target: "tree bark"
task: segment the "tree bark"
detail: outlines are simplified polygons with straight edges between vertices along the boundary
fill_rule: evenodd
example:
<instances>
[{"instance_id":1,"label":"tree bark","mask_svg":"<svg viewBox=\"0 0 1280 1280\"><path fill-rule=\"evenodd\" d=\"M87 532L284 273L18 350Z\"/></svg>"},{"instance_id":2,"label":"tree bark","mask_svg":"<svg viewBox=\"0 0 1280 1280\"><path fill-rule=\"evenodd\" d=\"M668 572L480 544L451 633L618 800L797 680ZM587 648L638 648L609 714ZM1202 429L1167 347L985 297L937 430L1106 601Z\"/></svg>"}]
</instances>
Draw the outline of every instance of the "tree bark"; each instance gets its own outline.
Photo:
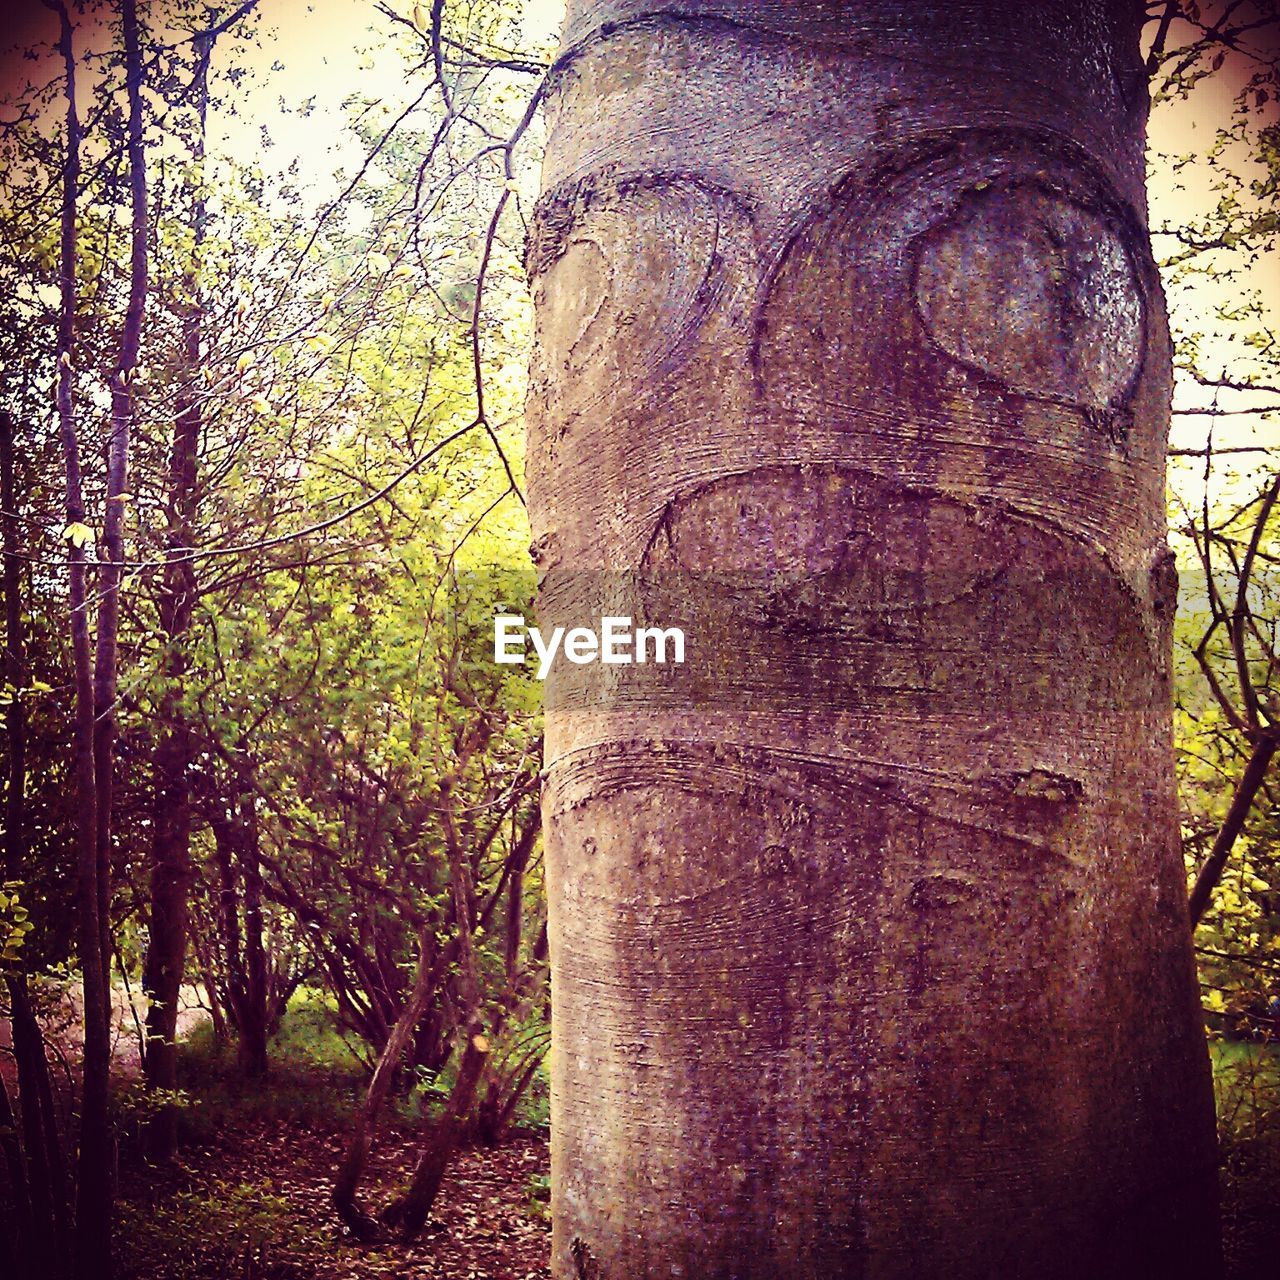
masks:
<instances>
[{"instance_id":1,"label":"tree bark","mask_svg":"<svg viewBox=\"0 0 1280 1280\"><path fill-rule=\"evenodd\" d=\"M1213 1276L1219 1269L1213 1100L1186 913L1171 748L1170 629L1176 580L1165 539L1163 464L1171 384L1169 338L1146 226L1141 7L1104 0L952 3L572 0L550 81L543 190L527 252L539 323L528 405L530 511L545 621L596 625L604 613L687 630L685 666L555 666L547 688L545 820L555 1011L552 1054L553 1275L596 1280L949 1276Z\"/></svg>"}]
</instances>

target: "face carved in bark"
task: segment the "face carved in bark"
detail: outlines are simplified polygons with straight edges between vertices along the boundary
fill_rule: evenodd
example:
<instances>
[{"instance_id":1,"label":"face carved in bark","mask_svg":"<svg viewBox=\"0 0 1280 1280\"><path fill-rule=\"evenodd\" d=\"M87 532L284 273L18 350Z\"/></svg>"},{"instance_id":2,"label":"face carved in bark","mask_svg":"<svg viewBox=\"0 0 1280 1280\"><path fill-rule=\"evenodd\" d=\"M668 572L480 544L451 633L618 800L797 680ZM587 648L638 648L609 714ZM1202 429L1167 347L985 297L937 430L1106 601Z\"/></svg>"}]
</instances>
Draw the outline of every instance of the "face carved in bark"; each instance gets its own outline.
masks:
<instances>
[{"instance_id":1,"label":"face carved in bark","mask_svg":"<svg viewBox=\"0 0 1280 1280\"><path fill-rule=\"evenodd\" d=\"M996 378L1021 395L1070 403L1099 413L1125 401L1142 363L1144 331L1141 294L1130 258L1120 238L1101 215L1031 182L966 191L952 216L923 235L917 243L915 299L929 336L953 359Z\"/></svg>"}]
</instances>

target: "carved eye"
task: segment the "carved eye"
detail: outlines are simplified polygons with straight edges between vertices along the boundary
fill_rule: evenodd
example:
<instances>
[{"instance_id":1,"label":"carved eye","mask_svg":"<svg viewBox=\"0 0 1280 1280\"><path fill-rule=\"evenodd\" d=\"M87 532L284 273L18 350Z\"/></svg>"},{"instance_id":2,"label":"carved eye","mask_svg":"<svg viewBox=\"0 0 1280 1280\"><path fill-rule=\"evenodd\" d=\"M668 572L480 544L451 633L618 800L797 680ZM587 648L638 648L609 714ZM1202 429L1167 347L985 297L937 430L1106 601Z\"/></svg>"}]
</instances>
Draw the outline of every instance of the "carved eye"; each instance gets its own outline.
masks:
<instances>
[{"instance_id":1,"label":"carved eye","mask_svg":"<svg viewBox=\"0 0 1280 1280\"><path fill-rule=\"evenodd\" d=\"M1143 306L1131 259L1117 234L1103 217L1035 184L967 192L951 216L921 236L917 243L916 302L929 334L952 358L997 378L1018 393L1103 410L1124 397L1142 364Z\"/></svg>"},{"instance_id":2,"label":"carved eye","mask_svg":"<svg viewBox=\"0 0 1280 1280\"><path fill-rule=\"evenodd\" d=\"M848 174L797 228L762 287L752 356L757 399L802 420L809 430L850 430L890 446L878 423L898 421L904 441L930 449L939 421L999 415L1006 428L1090 453L1104 428L1111 444L1126 441L1135 422L1131 408L1148 367L1151 393L1159 395L1157 366L1146 362L1147 332L1164 333L1158 301L1148 315L1150 280L1145 255L1130 253L1130 227L1136 235L1139 220L1109 179L1088 158L1037 134L976 130L960 139L921 137ZM1140 414L1144 439L1152 421Z\"/></svg>"},{"instance_id":3,"label":"carved eye","mask_svg":"<svg viewBox=\"0 0 1280 1280\"><path fill-rule=\"evenodd\" d=\"M651 388L678 351L686 348L719 300L721 213L717 196L691 182L671 179L653 187L637 186L593 196L577 211L561 245L537 281L538 332L532 382L554 388L559 405L577 410L603 405L620 393L633 399Z\"/></svg>"}]
</instances>

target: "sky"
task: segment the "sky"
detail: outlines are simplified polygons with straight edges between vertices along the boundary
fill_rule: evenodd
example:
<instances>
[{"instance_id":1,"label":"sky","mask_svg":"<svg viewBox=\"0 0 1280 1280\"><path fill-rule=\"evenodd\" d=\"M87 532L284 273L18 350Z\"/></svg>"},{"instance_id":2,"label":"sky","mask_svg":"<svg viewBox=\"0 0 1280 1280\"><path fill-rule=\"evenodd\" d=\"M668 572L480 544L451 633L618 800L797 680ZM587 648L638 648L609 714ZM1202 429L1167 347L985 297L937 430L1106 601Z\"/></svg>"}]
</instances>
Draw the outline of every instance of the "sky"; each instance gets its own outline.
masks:
<instances>
[{"instance_id":1,"label":"sky","mask_svg":"<svg viewBox=\"0 0 1280 1280\"><path fill-rule=\"evenodd\" d=\"M362 38L373 23L380 32L388 25L369 0L260 0L262 36L259 50L223 48L223 59L238 55L262 73L254 78L262 84L248 129L256 138L259 124L265 124L274 141L276 154L282 158L302 157L315 183L322 189L333 171L333 156L348 164L358 156L351 146L333 149L338 135L337 118L342 99L353 92L384 100L390 112L406 105L420 86L386 75L385 63L374 54L375 37ZM526 0L523 21L525 40L530 47L549 46L557 37L564 10L563 0ZM314 95L316 110L308 120L280 110L280 103L296 104ZM396 0L391 6L408 17L414 7L410 0ZM240 139L234 130L223 141L231 147Z\"/></svg>"},{"instance_id":2,"label":"sky","mask_svg":"<svg viewBox=\"0 0 1280 1280\"><path fill-rule=\"evenodd\" d=\"M218 56L224 67L235 61L255 72L245 82L248 100L239 116L214 113L210 152L255 156L264 169L281 168L297 157L301 178L317 207L338 190L337 169L351 170L360 160L359 145L340 128L342 102L352 93L380 100L389 119L419 88L406 77L387 76L388 58L377 56L376 43L388 25L369 0L262 0L254 41L220 41ZM1229 116L1234 85L1221 75L1196 90L1190 101L1161 106L1152 115L1150 143L1153 156L1206 150L1218 126ZM1177 173L1155 164L1150 189L1152 224L1179 223L1211 209L1217 198L1208 166L1194 165ZM0 89L13 84L18 76L42 74L53 66L16 60L12 47L56 35L56 18L37 0L0 0L7 21L0 37ZM1234 299L1239 283L1199 284L1189 293L1170 294L1177 318L1201 328L1215 303ZM550 48L563 16L563 0L528 0L523 11L524 36L529 45ZM1218 445L1280 441L1280 422L1242 416L1216 419ZM1269 299L1280 300L1280 254L1257 265L1249 284ZM1185 448L1202 444L1209 420L1179 414L1174 421L1172 443ZM1238 365L1238 347L1210 337L1202 351L1206 365ZM1181 410L1208 404L1207 393L1183 380L1175 402ZM1259 396L1228 395L1219 406L1241 407L1261 401ZM304 117L296 108L307 99L315 99L313 112ZM391 0L401 13L412 13L412 0ZM263 130L274 145L263 150ZM1157 254L1171 247L1158 239Z\"/></svg>"},{"instance_id":3,"label":"sky","mask_svg":"<svg viewBox=\"0 0 1280 1280\"><path fill-rule=\"evenodd\" d=\"M265 27L273 31L256 55L264 72L277 59L284 67L273 74L258 113L275 140L277 156L305 155L315 168L315 180L322 188L336 158L349 166L357 159L354 149L329 142L323 152L317 146L326 85L383 97L391 109L407 100L409 84L389 85L376 59L367 58L358 33L368 25L369 0L262 0ZM1236 84L1223 75L1199 87L1188 102L1166 104L1152 113L1150 143L1152 153L1178 154L1210 147L1217 127L1229 118ZM1217 198L1209 175L1202 166L1173 175L1162 169L1155 169L1150 193L1152 224L1184 222L1211 209ZM525 6L525 37L532 43L545 46L555 39L564 13L564 0L530 0ZM1280 420L1267 427L1255 418L1214 419L1216 442L1225 446L1256 442L1263 431L1267 442L1280 442ZM1170 297L1171 304L1186 314L1199 310L1207 315L1215 301L1232 301L1239 285L1201 283L1191 299ZM1170 439L1178 447L1196 447L1203 443L1210 420L1177 414ZM1271 299L1280 300L1280 255L1273 255L1257 269L1250 284ZM279 112L277 101L296 102L317 93L318 112L308 121ZM1204 345L1207 363L1238 364L1238 347L1210 340ZM1185 380L1179 386L1176 405L1183 409L1209 404L1208 394ZM1227 396L1219 404L1239 407L1275 397ZM411 12L411 4L400 0L400 11ZM228 135L224 143L233 148L238 140ZM335 108L341 95L328 95ZM1157 243L1157 253L1170 246Z\"/></svg>"}]
</instances>

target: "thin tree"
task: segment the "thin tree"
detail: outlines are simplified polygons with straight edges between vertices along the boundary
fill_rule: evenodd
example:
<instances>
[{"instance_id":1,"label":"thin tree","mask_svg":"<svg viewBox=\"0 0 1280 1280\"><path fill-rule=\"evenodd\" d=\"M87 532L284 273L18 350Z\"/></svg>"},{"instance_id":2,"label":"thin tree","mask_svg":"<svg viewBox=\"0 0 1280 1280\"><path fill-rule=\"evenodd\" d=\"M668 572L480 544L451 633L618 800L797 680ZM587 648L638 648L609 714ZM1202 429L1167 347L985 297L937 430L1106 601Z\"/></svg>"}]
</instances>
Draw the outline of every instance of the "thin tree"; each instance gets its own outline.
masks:
<instances>
[{"instance_id":1,"label":"thin tree","mask_svg":"<svg viewBox=\"0 0 1280 1280\"><path fill-rule=\"evenodd\" d=\"M4 1122L13 1128L13 1147L18 1163L11 1173L20 1213L19 1251L14 1261L21 1276L55 1276L64 1273L66 1209L61 1140L54 1110L43 1033L33 1005L25 964L17 963L6 974L13 1034L12 1047L18 1082L18 1114ZM4 681L11 694L6 711L7 759L2 862L5 882L20 882L27 863L26 689L30 686L23 607L23 561L12 415L0 410L0 518L3 522L3 576L5 607Z\"/></svg>"},{"instance_id":2,"label":"thin tree","mask_svg":"<svg viewBox=\"0 0 1280 1280\"><path fill-rule=\"evenodd\" d=\"M154 805L151 869L149 935L143 978L147 1007L144 1071L149 1088L171 1092L177 1088L176 1034L179 995L185 967L192 868L190 850L192 811L190 771L194 752L194 735L183 705L183 682L190 668L188 641L198 589L193 549L198 500L198 465L202 431L201 363L204 311L199 264L207 227L207 188L203 172L209 91L208 74L214 38L205 31L194 36L192 163L198 175L191 220L193 242L189 266L183 280L184 310L181 321L181 384L177 397L168 468L166 512L167 545L158 605L160 630L165 646L162 664L165 686L152 765ZM148 1130L150 1157L162 1161L173 1157L177 1142L177 1111L172 1105L159 1108Z\"/></svg>"},{"instance_id":3,"label":"thin tree","mask_svg":"<svg viewBox=\"0 0 1280 1280\"><path fill-rule=\"evenodd\" d=\"M111 831L121 582L123 577L129 446L133 414L132 381L139 355L147 285L147 199L142 113L142 54L136 3L122 0L122 20L126 97L126 152L129 166L130 212L129 291L116 366L111 378L111 412L106 454L105 501L97 578L97 636L91 639L87 582L87 548L93 537L86 520L75 397L77 290L77 208L80 177L81 128L76 107L76 61L73 24L66 5L49 0L59 17L66 106L61 231L57 401L66 475L66 513L76 713L76 775L79 798L79 944L83 983L84 1046L77 1188L75 1270L80 1277L100 1276L111 1249L114 1157L109 1113L110 1041L110 915Z\"/></svg>"},{"instance_id":4,"label":"thin tree","mask_svg":"<svg viewBox=\"0 0 1280 1280\"><path fill-rule=\"evenodd\" d=\"M76 1187L76 1274L87 1279L105 1256L110 1257L111 1240L113 1155L109 1113L110 1040L108 970L104 961L97 812L99 800L95 775L95 687L87 585L87 547L92 535L86 522L75 393L77 290L77 210L80 175L81 128L76 105L76 60L73 24L65 4L49 0L60 21L59 47L64 67L65 125L60 242L60 293L56 398L65 469L65 507L75 711L75 781L78 795L77 854L78 941L82 974L84 1041Z\"/></svg>"},{"instance_id":5,"label":"thin tree","mask_svg":"<svg viewBox=\"0 0 1280 1280\"><path fill-rule=\"evenodd\" d=\"M135 411L133 381L139 358L148 283L148 200L142 99L143 77L142 52L136 0L121 0L127 110L126 141L130 194L129 287L116 364L111 377L111 410L106 459L105 498L98 583L98 608L94 663L95 763L99 915L104 973L110 973L110 899L114 766L117 720L120 598L124 567L124 535L128 501L129 449Z\"/></svg>"}]
</instances>

